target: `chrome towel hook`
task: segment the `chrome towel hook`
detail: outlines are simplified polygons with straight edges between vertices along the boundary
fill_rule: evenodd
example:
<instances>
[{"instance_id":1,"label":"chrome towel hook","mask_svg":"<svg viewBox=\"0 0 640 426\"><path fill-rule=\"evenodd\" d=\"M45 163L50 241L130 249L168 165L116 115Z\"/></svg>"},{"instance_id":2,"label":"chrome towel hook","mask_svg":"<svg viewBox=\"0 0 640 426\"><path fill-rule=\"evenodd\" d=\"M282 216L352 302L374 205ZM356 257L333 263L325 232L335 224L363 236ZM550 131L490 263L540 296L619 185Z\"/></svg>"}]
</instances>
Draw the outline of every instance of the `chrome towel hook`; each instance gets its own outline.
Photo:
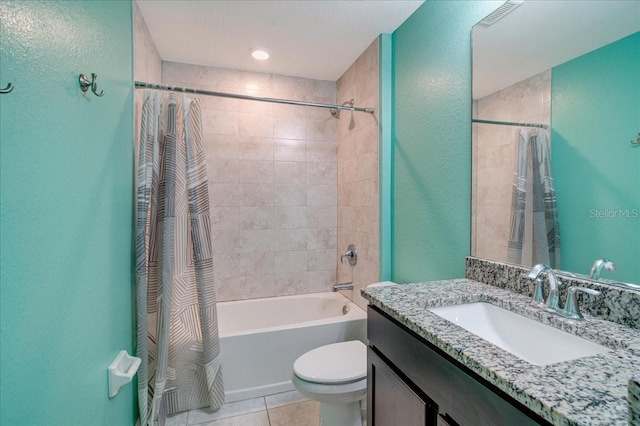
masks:
<instances>
[{"instance_id":1,"label":"chrome towel hook","mask_svg":"<svg viewBox=\"0 0 640 426\"><path fill-rule=\"evenodd\" d=\"M91 82L85 74L79 74L79 82L82 92L86 92L90 86L91 90L96 96L101 97L104 95L104 91L97 92L97 74L93 73L91 75Z\"/></svg>"},{"instance_id":2,"label":"chrome towel hook","mask_svg":"<svg viewBox=\"0 0 640 426\"><path fill-rule=\"evenodd\" d=\"M6 87L4 89L0 89L0 94L5 94L10 92L14 89L14 85L12 83L8 83Z\"/></svg>"}]
</instances>

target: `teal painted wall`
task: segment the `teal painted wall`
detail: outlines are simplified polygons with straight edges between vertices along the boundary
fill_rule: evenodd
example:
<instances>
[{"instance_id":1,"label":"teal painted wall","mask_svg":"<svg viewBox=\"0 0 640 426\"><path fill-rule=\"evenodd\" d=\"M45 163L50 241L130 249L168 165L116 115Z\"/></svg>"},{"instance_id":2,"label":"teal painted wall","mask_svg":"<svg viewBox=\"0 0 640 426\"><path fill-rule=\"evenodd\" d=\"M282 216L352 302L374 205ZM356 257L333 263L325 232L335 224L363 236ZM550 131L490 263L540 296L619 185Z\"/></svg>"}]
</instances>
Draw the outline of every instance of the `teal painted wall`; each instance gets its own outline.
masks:
<instances>
[{"instance_id":1,"label":"teal painted wall","mask_svg":"<svg viewBox=\"0 0 640 426\"><path fill-rule=\"evenodd\" d=\"M397 282L407 282L460 277L464 276L464 258L470 254L471 174L471 27L503 3L499 1L427 1L393 33L393 70L394 108L392 137L393 149L393 191L391 252L392 260L392 279Z\"/></svg>"},{"instance_id":2,"label":"teal painted wall","mask_svg":"<svg viewBox=\"0 0 640 426\"><path fill-rule=\"evenodd\" d=\"M391 271L392 261L391 250L392 222L391 218L393 197L392 188L393 164L392 135L393 97L393 57L392 34L380 34L379 39L379 150L379 271L379 281L386 281L391 280Z\"/></svg>"},{"instance_id":3,"label":"teal painted wall","mask_svg":"<svg viewBox=\"0 0 640 426\"><path fill-rule=\"evenodd\" d=\"M132 38L131 1L89 2L62 2L2 1L0 5L1 32L0 86L13 81L14 92L0 96L0 171L1 175L0 214L0 290L1 294L0 425L132 425L135 421L135 399L132 386L127 384L113 400L107 397L107 367L122 348L131 352L134 339L132 309L132 187L133 177ZM106 92L102 98L80 92L77 74L97 72L99 87Z\"/></svg>"},{"instance_id":4,"label":"teal painted wall","mask_svg":"<svg viewBox=\"0 0 640 426\"><path fill-rule=\"evenodd\" d=\"M640 32L556 67L552 71L552 162L557 196L561 235L562 269L587 274L594 259L606 257L614 261L618 267L617 272L603 272L603 277L640 284L640 263L637 258L640 251L640 149L630 145L640 131Z\"/></svg>"}]
</instances>

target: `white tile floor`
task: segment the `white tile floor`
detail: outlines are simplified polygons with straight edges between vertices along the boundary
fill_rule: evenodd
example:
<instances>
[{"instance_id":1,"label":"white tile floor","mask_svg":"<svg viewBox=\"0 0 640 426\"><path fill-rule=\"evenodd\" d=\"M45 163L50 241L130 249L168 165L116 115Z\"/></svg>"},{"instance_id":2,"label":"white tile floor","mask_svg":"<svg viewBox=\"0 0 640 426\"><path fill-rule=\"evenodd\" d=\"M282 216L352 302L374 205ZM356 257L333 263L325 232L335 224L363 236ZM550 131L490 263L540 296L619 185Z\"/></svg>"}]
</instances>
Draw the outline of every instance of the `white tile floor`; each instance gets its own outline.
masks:
<instances>
[{"instance_id":1,"label":"white tile floor","mask_svg":"<svg viewBox=\"0 0 640 426\"><path fill-rule=\"evenodd\" d=\"M193 410L174 415L167 418L166 426L276 426L319 426L319 403L306 398L297 391L291 391L247 400L224 404L222 408L216 412L204 409Z\"/></svg>"}]
</instances>

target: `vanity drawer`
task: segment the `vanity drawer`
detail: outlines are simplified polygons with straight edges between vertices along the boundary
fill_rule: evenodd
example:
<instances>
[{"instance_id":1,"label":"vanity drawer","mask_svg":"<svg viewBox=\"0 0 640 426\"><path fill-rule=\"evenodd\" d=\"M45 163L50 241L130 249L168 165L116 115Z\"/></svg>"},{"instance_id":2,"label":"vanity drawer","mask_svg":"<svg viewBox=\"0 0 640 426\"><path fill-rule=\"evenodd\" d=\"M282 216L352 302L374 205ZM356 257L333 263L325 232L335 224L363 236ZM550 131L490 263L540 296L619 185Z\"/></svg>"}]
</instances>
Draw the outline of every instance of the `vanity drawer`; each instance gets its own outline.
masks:
<instances>
[{"instance_id":1,"label":"vanity drawer","mask_svg":"<svg viewBox=\"0 0 640 426\"><path fill-rule=\"evenodd\" d=\"M460 425L532 425L549 423L478 376L376 308L368 306L368 337L371 350L383 360L397 369L416 387L438 406L438 412Z\"/></svg>"}]
</instances>

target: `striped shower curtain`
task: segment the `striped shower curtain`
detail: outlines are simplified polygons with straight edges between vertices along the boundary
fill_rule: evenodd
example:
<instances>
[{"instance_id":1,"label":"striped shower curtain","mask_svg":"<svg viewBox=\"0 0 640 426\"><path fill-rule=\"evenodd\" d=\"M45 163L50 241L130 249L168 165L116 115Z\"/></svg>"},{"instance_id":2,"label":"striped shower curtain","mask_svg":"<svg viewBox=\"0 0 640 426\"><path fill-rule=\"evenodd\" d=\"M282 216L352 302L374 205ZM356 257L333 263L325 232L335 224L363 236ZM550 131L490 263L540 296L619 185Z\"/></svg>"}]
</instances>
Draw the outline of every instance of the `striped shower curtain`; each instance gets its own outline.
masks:
<instances>
[{"instance_id":1,"label":"striped shower curtain","mask_svg":"<svg viewBox=\"0 0 640 426\"><path fill-rule=\"evenodd\" d=\"M556 269L560 268L560 232L557 214L556 199L551 168L549 133L545 130L537 130L519 129L516 135L516 151L512 192L510 234L507 251L507 261L516 264L532 265L542 263L547 264ZM531 155L532 164L532 176L528 178L527 174L528 161ZM532 188L531 206L527 206L528 186ZM528 234L525 230L527 222L532 222L532 233Z\"/></svg>"},{"instance_id":2,"label":"striped shower curtain","mask_svg":"<svg viewBox=\"0 0 640 426\"><path fill-rule=\"evenodd\" d=\"M136 242L137 354L142 360L138 375L138 394L140 421L143 426L163 424L167 414L203 407L220 408L224 398L221 371L213 275L208 192L199 100L173 94L165 95L155 91L147 91L144 95L140 128L137 193Z\"/></svg>"}]
</instances>

